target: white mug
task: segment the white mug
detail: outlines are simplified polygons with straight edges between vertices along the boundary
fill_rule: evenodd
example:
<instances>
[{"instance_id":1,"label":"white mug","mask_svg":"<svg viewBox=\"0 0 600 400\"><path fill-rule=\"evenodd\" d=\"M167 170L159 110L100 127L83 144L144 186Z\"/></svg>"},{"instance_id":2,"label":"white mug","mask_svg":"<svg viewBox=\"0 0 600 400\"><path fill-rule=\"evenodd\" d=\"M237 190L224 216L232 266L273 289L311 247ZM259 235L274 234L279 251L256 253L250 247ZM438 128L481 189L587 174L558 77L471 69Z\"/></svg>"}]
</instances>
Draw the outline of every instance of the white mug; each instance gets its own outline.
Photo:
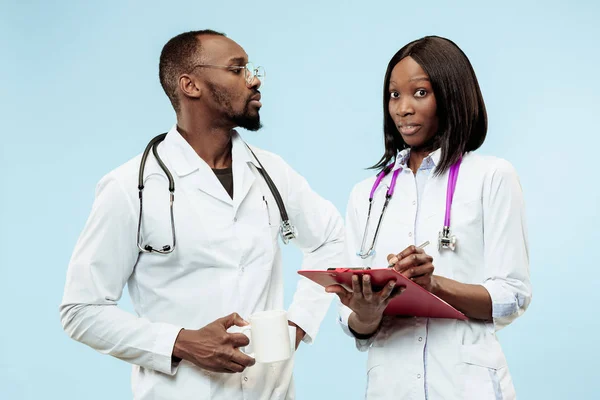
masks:
<instances>
[{"instance_id":1,"label":"white mug","mask_svg":"<svg viewBox=\"0 0 600 400\"><path fill-rule=\"evenodd\" d=\"M240 350L251 357L255 358L258 363L272 363L290 359L292 351L288 326L287 313L283 310L270 310L255 313L251 315L249 319L250 325L241 328L241 333L245 334L250 340L250 344L244 348L240 348Z\"/></svg>"}]
</instances>

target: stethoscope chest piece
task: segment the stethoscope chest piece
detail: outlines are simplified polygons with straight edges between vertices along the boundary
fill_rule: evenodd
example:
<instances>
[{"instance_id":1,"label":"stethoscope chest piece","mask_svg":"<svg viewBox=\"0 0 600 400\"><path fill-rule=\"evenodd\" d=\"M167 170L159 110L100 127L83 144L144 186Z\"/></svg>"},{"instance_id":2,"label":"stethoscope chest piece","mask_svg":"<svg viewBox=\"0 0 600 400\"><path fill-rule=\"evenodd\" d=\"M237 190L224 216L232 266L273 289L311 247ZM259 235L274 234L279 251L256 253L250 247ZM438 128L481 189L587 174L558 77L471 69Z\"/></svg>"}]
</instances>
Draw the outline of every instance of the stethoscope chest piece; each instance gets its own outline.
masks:
<instances>
[{"instance_id":1,"label":"stethoscope chest piece","mask_svg":"<svg viewBox=\"0 0 600 400\"><path fill-rule=\"evenodd\" d=\"M281 238L284 244L288 244L291 239L293 239L297 238L297 230L295 226L291 224L289 220L285 220L281 222L280 228L280 232Z\"/></svg>"},{"instance_id":2,"label":"stethoscope chest piece","mask_svg":"<svg viewBox=\"0 0 600 400\"><path fill-rule=\"evenodd\" d=\"M450 227L444 226L443 231L439 232L438 241L438 251L441 251L443 249L449 249L453 251L456 249L456 243L457 241L456 236L451 234Z\"/></svg>"}]
</instances>

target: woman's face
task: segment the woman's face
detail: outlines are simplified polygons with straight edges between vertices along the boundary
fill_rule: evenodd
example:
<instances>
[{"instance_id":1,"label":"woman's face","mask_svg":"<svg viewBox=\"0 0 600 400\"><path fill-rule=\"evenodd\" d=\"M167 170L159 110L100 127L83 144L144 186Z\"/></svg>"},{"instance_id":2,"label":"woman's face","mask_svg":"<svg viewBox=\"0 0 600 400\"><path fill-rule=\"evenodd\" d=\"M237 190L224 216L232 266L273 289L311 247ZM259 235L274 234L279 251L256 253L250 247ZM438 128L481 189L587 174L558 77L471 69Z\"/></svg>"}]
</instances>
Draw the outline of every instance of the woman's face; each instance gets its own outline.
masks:
<instances>
[{"instance_id":1,"label":"woman's face","mask_svg":"<svg viewBox=\"0 0 600 400\"><path fill-rule=\"evenodd\" d=\"M412 148L428 147L438 130L438 119L436 113L437 108L435 96L428 76L423 70L420 65L409 56L403 59L395 65L390 75L388 111L405 143Z\"/></svg>"}]
</instances>

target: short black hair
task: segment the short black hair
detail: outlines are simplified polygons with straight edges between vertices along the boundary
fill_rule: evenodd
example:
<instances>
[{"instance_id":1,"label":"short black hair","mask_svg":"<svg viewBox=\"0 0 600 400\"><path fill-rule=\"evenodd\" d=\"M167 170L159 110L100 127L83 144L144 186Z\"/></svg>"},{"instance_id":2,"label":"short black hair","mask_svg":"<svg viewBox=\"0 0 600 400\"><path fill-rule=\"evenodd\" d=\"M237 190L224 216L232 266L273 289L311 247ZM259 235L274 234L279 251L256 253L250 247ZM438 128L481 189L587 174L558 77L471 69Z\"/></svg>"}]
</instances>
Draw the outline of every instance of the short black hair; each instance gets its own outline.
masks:
<instances>
[{"instance_id":1,"label":"short black hair","mask_svg":"<svg viewBox=\"0 0 600 400\"><path fill-rule=\"evenodd\" d=\"M441 147L441 157L435 172L436 176L443 173L466 152L478 149L484 142L487 132L487 114L483 98L475 73L469 60L463 51L451 40L437 36L427 36L411 42L400 49L389 62L385 76L383 89L384 133L385 152L379 162L370 168L377 169L383 168L396 157L397 152L407 147L397 129L389 113L389 83L392 70L402 59L409 56L417 62L429 77L436 100L439 129L434 139L434 147Z\"/></svg>"},{"instance_id":2,"label":"short black hair","mask_svg":"<svg viewBox=\"0 0 600 400\"><path fill-rule=\"evenodd\" d=\"M179 77L185 73L189 73L192 69L194 64L198 61L197 56L201 48L200 35L209 35L226 36L225 34L208 29L182 33L170 39L164 46L161 52L159 64L159 78L162 87L172 104L174 109L178 114L180 105L176 92Z\"/></svg>"}]
</instances>

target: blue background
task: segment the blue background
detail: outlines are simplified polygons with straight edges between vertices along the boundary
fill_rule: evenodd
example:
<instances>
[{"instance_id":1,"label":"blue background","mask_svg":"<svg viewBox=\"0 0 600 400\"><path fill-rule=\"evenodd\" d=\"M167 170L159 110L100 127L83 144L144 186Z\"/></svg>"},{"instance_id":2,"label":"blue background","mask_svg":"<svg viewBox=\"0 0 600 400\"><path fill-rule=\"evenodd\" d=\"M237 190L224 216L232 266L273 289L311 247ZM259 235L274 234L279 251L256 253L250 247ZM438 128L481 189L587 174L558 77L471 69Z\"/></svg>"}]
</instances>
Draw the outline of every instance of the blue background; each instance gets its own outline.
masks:
<instances>
[{"instance_id":1,"label":"blue background","mask_svg":"<svg viewBox=\"0 0 600 400\"><path fill-rule=\"evenodd\" d=\"M265 66L268 74L263 90L263 131L243 135L249 142L278 153L311 182L311 186L345 213L347 198L353 184L371 174L365 168L378 160L382 151L382 82L388 60L405 43L429 33L445 36L456 42L472 60L486 101L490 124L488 139L480 152L508 158L520 173L528 208L533 302L525 315L499 334L520 399L598 399L599 320L597 306L600 300L597 256L600 192L596 156L600 144L598 122L600 99L599 2L503 2L499 5L484 5L479 2L403 1L371 2L354 1L252 2L149 1L56 2L0 1L0 190L0 291L3 305L0 333L0 399L130 399L129 366L68 339L61 327L58 314L69 257L92 205L95 185L102 175L137 154L151 137L170 128L176 118L158 82L158 56L167 39L186 30L209 28L222 31L242 45L255 63ZM358 352L336 324L336 309L332 306L314 345L300 348L295 372L298 399L364 398L366 355ZM298 249L285 247L287 304L296 285L300 256ZM126 294L121 305L132 310Z\"/></svg>"}]
</instances>

